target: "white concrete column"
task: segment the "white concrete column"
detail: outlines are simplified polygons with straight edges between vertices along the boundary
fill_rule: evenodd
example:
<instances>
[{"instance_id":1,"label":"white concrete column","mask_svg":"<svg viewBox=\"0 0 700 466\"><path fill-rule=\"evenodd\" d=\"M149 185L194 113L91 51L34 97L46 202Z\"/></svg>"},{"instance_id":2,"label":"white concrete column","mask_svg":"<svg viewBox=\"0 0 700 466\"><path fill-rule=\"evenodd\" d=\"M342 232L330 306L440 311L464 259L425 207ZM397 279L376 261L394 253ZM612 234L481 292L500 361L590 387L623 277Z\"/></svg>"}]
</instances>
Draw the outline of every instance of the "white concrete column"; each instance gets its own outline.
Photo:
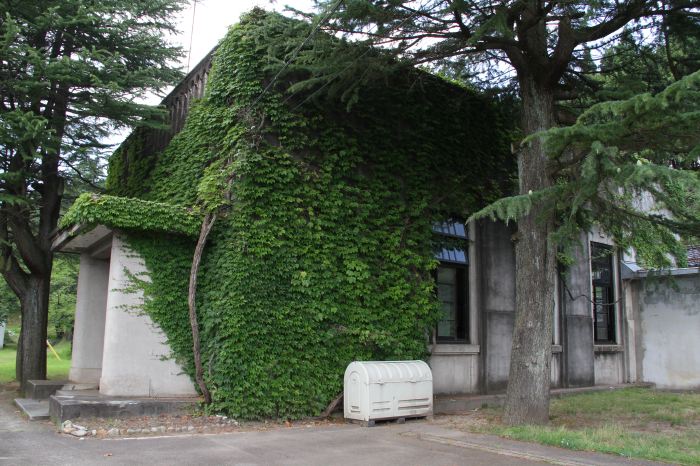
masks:
<instances>
[{"instance_id":1,"label":"white concrete column","mask_svg":"<svg viewBox=\"0 0 700 466\"><path fill-rule=\"evenodd\" d=\"M69 374L69 378L72 382L84 384L98 384L101 374L107 293L109 270L109 261L92 258L88 252L82 252L80 258L80 264L78 281L71 367Z\"/></svg>"},{"instance_id":2,"label":"white concrete column","mask_svg":"<svg viewBox=\"0 0 700 466\"><path fill-rule=\"evenodd\" d=\"M126 244L122 235L115 233L112 245L109 278L102 373L100 384L100 393L113 396L147 396L156 397L179 396L191 396L196 394L192 381L175 361L169 358L170 352L162 332L142 310L143 298L142 292L131 289L131 276L147 279L144 275L146 270L142 260Z\"/></svg>"}]
</instances>

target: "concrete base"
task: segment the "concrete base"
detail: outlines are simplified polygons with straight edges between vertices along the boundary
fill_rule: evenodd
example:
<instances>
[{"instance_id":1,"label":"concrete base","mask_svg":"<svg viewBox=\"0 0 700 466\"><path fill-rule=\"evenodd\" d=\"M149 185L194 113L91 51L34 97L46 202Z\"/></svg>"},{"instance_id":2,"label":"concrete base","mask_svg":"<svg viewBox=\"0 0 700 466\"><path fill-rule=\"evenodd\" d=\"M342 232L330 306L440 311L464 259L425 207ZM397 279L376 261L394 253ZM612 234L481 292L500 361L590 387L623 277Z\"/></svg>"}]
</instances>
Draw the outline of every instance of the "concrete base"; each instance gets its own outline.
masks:
<instances>
[{"instance_id":1,"label":"concrete base","mask_svg":"<svg viewBox=\"0 0 700 466\"><path fill-rule=\"evenodd\" d=\"M83 391L98 390L98 384L94 383L79 383L67 382L60 390L78 391L77 390Z\"/></svg>"},{"instance_id":2,"label":"concrete base","mask_svg":"<svg viewBox=\"0 0 700 466\"><path fill-rule=\"evenodd\" d=\"M97 385L100 379L102 370L101 368L83 368L72 366L69 373L69 379L78 383L90 384Z\"/></svg>"},{"instance_id":3,"label":"concrete base","mask_svg":"<svg viewBox=\"0 0 700 466\"><path fill-rule=\"evenodd\" d=\"M134 398L105 396L94 390L77 391L73 392L62 390L49 398L49 413L52 420L59 424L66 420L75 420L81 418L99 417L104 418L117 417L121 418L139 416L154 416L162 414L173 414L189 412L200 402L199 398Z\"/></svg>"},{"instance_id":4,"label":"concrete base","mask_svg":"<svg viewBox=\"0 0 700 466\"><path fill-rule=\"evenodd\" d=\"M41 400L23 398L19 398L14 400L16 404L20 409L28 418L30 421L43 420L49 419L49 401L45 399Z\"/></svg>"},{"instance_id":5,"label":"concrete base","mask_svg":"<svg viewBox=\"0 0 700 466\"><path fill-rule=\"evenodd\" d=\"M57 391L63 388L69 381L41 380L29 380L27 383L27 387L25 391L25 395L27 398L36 400L47 399Z\"/></svg>"},{"instance_id":6,"label":"concrete base","mask_svg":"<svg viewBox=\"0 0 700 466\"><path fill-rule=\"evenodd\" d=\"M436 396L434 400L434 414L458 414L488 406L502 406L505 401L505 394L497 394L495 395L457 396ZM648 383L638 383L636 384L600 385L587 387L575 388L552 389L550 393L551 398L555 398L583 393L629 388L635 387L650 388L654 388L654 384Z\"/></svg>"}]
</instances>

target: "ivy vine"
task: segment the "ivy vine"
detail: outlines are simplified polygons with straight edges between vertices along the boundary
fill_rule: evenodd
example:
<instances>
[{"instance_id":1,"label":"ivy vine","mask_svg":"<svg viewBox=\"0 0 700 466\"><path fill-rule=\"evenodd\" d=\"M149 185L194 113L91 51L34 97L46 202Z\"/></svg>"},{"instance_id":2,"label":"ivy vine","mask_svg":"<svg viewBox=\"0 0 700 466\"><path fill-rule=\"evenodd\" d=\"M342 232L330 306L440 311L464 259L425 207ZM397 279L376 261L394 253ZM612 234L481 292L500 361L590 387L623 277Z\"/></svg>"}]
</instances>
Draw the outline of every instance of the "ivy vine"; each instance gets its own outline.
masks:
<instances>
[{"instance_id":1,"label":"ivy vine","mask_svg":"<svg viewBox=\"0 0 700 466\"><path fill-rule=\"evenodd\" d=\"M176 205L139 199L87 193L82 193L60 220L59 227L64 228L74 225L83 225L88 228L99 224L118 229L154 232L173 233L196 237L202 222L202 216L195 211Z\"/></svg>"},{"instance_id":2,"label":"ivy vine","mask_svg":"<svg viewBox=\"0 0 700 466\"><path fill-rule=\"evenodd\" d=\"M213 399L211 409L242 418L297 417L316 415L341 391L344 368L353 360L388 360L426 358L426 340L439 315L431 272L436 267L431 223L452 216L464 216L500 196L512 178L515 165L509 150L508 124L492 101L422 71L388 63L382 78L358 86L350 109L342 96L328 94L320 101L305 98L321 89L292 85L312 78L323 64L323 57L297 63L260 97L272 76L310 30L307 24L255 9L231 29L218 48L204 98L190 109L185 127L157 157L146 175L125 169L123 151L113 155L120 160L110 164L110 191L151 201L220 212L203 257L197 291L197 311L201 332L205 378ZM189 237L163 240L162 235L138 231L177 231L192 236L190 227L201 225L184 217L159 226L131 211L141 228L132 228L128 243L143 257L151 277L145 285L145 310L162 327L179 362L192 375L192 342L187 321L187 284L194 243ZM318 37L329 49L348 50L354 47L330 37Z\"/></svg>"}]
</instances>

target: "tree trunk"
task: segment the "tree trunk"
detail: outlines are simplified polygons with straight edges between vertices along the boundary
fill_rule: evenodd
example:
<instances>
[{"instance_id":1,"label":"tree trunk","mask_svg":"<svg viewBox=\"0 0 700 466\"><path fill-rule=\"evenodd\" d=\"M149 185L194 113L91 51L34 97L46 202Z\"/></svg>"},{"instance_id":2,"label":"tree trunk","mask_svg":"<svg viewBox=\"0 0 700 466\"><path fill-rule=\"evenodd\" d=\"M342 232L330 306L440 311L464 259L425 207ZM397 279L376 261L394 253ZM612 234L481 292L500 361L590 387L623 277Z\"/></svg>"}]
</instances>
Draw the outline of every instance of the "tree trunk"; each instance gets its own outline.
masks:
<instances>
[{"instance_id":1,"label":"tree trunk","mask_svg":"<svg viewBox=\"0 0 700 466\"><path fill-rule=\"evenodd\" d=\"M553 219L543 216L543 206L533 206L531 213L519 220L516 247L516 313L504 416L504 421L509 425L532 424L544 424L548 422L549 410L550 371L554 301L555 259L556 251L548 237L553 227ZM520 79L523 102L523 125L526 136L553 127L555 121L553 92L551 88L538 85L534 77L526 76ZM547 159L540 141L534 140L520 152L518 163L520 186L520 193L524 194L551 186L552 182L547 173Z\"/></svg>"},{"instance_id":2,"label":"tree trunk","mask_svg":"<svg viewBox=\"0 0 700 466\"><path fill-rule=\"evenodd\" d=\"M16 377L20 384L20 389L23 394L26 387L27 380L41 380L46 379L46 348L49 294L49 278L32 276L28 280L29 285L25 294L20 299L22 318L22 322L19 340L17 358Z\"/></svg>"}]
</instances>

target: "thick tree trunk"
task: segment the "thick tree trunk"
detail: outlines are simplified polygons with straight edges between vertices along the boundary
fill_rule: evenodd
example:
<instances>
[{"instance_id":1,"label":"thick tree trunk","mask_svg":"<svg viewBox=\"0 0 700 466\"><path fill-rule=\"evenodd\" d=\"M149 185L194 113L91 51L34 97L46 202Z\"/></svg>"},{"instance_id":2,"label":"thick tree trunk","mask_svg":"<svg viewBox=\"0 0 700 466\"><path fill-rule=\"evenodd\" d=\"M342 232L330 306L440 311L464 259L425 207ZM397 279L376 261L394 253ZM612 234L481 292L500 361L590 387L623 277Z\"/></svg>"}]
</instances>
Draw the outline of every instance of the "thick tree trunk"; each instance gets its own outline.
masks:
<instances>
[{"instance_id":1,"label":"thick tree trunk","mask_svg":"<svg viewBox=\"0 0 700 466\"><path fill-rule=\"evenodd\" d=\"M49 294L49 278L31 276L29 280L29 285L26 292L20 299L22 316L22 320L17 357L16 377L20 384L20 390L24 392L27 380L46 379L46 348Z\"/></svg>"},{"instance_id":2,"label":"thick tree trunk","mask_svg":"<svg viewBox=\"0 0 700 466\"><path fill-rule=\"evenodd\" d=\"M531 424L543 424L548 423L552 334L554 299L555 261L556 251L548 237L552 230L554 220L543 216L543 206L534 206L529 214L519 220L516 247L516 313L504 418L508 425ZM533 77L521 77L521 91L523 99L523 122L525 133L529 135L553 127L555 120L552 90L538 85ZM518 163L521 195L544 188L552 185L547 173L547 158L540 142L535 140L520 152Z\"/></svg>"}]
</instances>

